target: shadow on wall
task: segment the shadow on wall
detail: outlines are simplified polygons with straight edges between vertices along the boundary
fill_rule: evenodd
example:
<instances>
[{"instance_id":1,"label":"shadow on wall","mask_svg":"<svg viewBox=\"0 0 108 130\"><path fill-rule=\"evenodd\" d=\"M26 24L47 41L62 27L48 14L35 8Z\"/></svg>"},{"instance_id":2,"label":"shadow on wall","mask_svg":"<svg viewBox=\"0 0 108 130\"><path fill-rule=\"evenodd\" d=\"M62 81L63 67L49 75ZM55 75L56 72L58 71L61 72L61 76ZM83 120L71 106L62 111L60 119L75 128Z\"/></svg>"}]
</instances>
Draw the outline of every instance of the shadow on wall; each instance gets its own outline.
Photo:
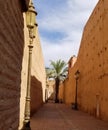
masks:
<instances>
[{"instance_id":1,"label":"shadow on wall","mask_svg":"<svg viewBox=\"0 0 108 130\"><path fill-rule=\"evenodd\" d=\"M43 103L43 97L42 84L35 76L31 76L31 116L40 108Z\"/></svg>"}]
</instances>

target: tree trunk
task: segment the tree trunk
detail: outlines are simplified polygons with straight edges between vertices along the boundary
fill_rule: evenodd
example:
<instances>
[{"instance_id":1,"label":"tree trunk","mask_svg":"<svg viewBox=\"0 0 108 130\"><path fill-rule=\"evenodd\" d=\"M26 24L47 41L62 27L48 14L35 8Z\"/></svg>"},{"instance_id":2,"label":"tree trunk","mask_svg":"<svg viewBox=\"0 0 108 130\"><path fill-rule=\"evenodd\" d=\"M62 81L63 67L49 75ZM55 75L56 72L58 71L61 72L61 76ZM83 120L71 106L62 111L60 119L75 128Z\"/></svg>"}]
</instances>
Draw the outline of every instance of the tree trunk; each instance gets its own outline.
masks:
<instances>
[{"instance_id":1,"label":"tree trunk","mask_svg":"<svg viewBox=\"0 0 108 130\"><path fill-rule=\"evenodd\" d=\"M55 79L55 84L56 82L55 87L55 103L59 103L58 95L59 93L59 85L60 81L58 77Z\"/></svg>"}]
</instances>

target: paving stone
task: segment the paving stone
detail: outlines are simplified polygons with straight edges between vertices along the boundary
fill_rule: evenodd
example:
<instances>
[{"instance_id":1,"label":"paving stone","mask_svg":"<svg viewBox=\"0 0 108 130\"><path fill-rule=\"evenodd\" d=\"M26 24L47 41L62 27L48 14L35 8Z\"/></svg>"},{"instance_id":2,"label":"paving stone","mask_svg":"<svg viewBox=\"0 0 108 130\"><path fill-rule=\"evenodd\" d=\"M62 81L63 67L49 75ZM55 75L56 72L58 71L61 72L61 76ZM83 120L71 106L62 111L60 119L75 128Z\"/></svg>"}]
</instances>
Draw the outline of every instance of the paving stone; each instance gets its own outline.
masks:
<instances>
[{"instance_id":1,"label":"paving stone","mask_svg":"<svg viewBox=\"0 0 108 130\"><path fill-rule=\"evenodd\" d=\"M69 106L67 106L64 104L46 103L48 104L44 104L42 108L37 112L35 114L31 119L31 126L32 130L108 130L108 122L103 121L95 118L95 117L89 115L89 114L79 111L72 110Z\"/></svg>"}]
</instances>

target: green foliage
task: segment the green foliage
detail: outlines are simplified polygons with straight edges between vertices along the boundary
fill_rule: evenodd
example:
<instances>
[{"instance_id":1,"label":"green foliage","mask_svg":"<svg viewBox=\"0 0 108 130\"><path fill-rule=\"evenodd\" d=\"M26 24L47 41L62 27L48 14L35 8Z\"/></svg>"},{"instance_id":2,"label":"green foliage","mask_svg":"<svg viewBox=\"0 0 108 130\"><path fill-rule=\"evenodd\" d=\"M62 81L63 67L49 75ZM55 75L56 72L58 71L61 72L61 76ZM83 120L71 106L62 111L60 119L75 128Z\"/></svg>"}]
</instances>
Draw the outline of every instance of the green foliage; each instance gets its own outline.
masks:
<instances>
[{"instance_id":1,"label":"green foliage","mask_svg":"<svg viewBox=\"0 0 108 130\"><path fill-rule=\"evenodd\" d=\"M48 79L53 78L54 70L50 68L45 68L46 72L46 78Z\"/></svg>"},{"instance_id":2,"label":"green foliage","mask_svg":"<svg viewBox=\"0 0 108 130\"><path fill-rule=\"evenodd\" d=\"M51 61L51 65L52 69L51 67L52 73L52 77L55 78L59 78L59 80L63 80L67 75L67 69L66 65L68 64L64 63L66 62L62 60L59 60L55 61Z\"/></svg>"}]
</instances>

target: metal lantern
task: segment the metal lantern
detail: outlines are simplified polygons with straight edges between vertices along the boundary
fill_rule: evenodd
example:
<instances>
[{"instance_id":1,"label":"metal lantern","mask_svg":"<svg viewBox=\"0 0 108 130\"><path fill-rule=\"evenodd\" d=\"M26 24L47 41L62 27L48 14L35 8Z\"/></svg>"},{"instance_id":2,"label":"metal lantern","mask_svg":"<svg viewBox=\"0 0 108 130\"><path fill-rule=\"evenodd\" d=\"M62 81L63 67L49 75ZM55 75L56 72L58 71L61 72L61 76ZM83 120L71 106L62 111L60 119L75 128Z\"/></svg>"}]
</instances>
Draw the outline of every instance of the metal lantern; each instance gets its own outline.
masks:
<instances>
[{"instance_id":1,"label":"metal lantern","mask_svg":"<svg viewBox=\"0 0 108 130\"><path fill-rule=\"evenodd\" d=\"M33 33L33 38L37 37L36 36L37 28L38 24L36 23L34 24Z\"/></svg>"},{"instance_id":2,"label":"metal lantern","mask_svg":"<svg viewBox=\"0 0 108 130\"><path fill-rule=\"evenodd\" d=\"M35 6L34 8L32 1L29 6L28 11L26 13L26 17L27 27L30 28L34 28L34 25L36 21L36 17L37 13L35 10Z\"/></svg>"}]
</instances>

